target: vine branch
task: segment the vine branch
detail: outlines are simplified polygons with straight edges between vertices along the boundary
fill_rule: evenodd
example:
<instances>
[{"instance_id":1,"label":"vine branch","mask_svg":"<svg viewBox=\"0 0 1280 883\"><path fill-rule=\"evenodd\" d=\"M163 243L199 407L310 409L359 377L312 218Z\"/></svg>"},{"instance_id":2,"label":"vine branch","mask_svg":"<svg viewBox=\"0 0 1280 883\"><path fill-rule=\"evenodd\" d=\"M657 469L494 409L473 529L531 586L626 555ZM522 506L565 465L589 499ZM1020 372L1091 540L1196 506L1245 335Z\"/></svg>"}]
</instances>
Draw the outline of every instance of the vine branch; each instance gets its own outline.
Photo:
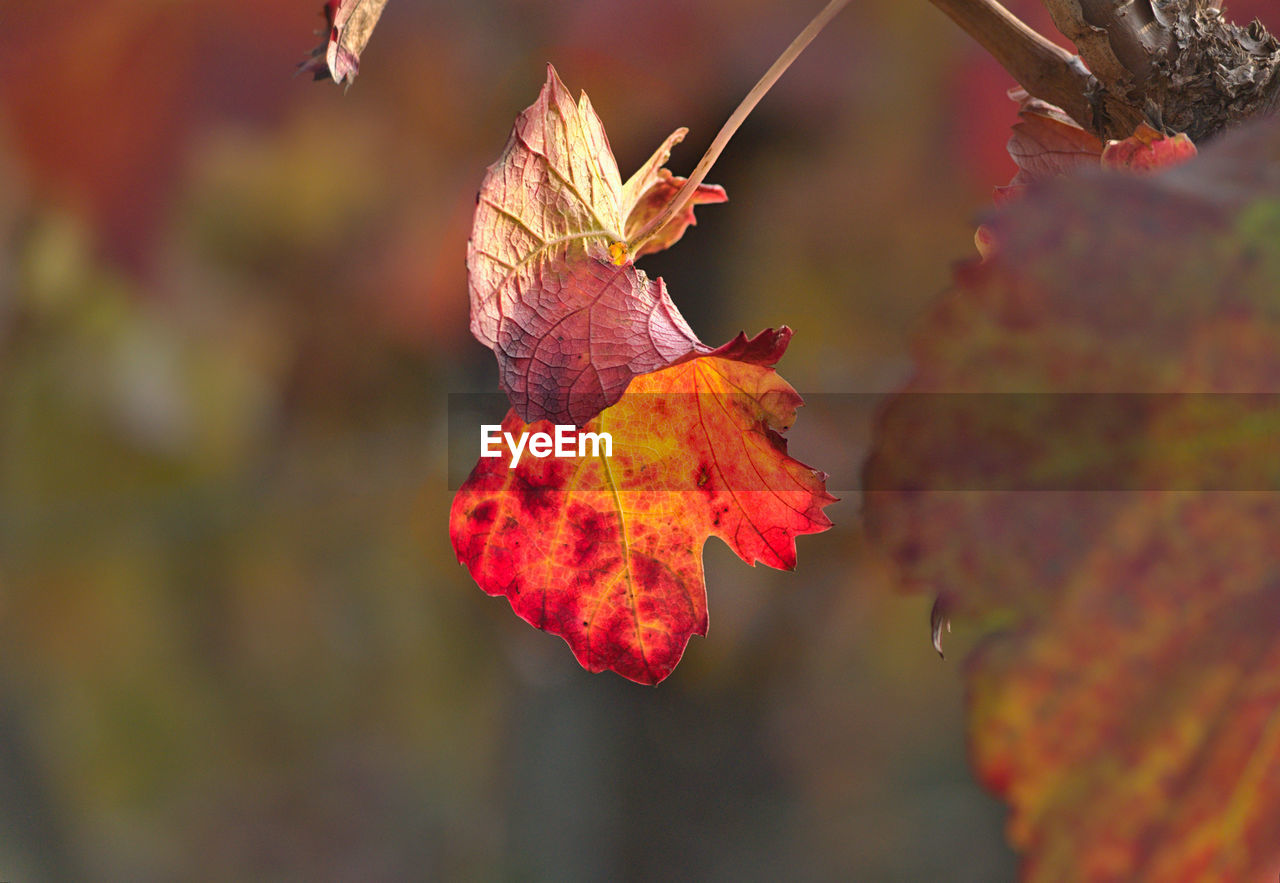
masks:
<instances>
[{"instance_id":1,"label":"vine branch","mask_svg":"<svg viewBox=\"0 0 1280 883\"><path fill-rule=\"evenodd\" d=\"M1247 119L1276 111L1280 101L1280 44L1257 21L1243 28L1224 20L1221 0L1041 0L1060 32L1074 44L1081 56L1072 56L1021 22L996 0L930 0L979 42L1031 95L1059 106L1083 127L1107 139L1127 138L1142 121L1162 130L1186 132L1197 143Z\"/></svg>"},{"instance_id":2,"label":"vine branch","mask_svg":"<svg viewBox=\"0 0 1280 883\"><path fill-rule=\"evenodd\" d=\"M1096 85L1095 79L1078 57L1074 56L1025 24L996 0L929 0L987 50L1029 94L1058 106L1084 128L1094 128L1094 113L1088 97Z\"/></svg>"}]
</instances>

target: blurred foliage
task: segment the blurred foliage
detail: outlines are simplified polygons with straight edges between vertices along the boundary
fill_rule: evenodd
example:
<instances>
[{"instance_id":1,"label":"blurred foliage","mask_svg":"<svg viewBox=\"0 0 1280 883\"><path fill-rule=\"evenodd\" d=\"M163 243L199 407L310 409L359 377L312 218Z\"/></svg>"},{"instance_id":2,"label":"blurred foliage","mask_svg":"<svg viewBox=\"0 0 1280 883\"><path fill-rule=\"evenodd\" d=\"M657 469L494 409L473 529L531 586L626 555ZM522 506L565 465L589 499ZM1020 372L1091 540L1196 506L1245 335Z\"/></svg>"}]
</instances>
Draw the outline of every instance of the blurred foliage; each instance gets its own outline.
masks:
<instances>
[{"instance_id":1,"label":"blurred foliage","mask_svg":"<svg viewBox=\"0 0 1280 883\"><path fill-rule=\"evenodd\" d=\"M477 184L551 62L593 95L623 168L632 168L676 125L693 130L671 167L686 173L730 109L810 13L764 0L391 2L349 93L288 75L314 44L319 0L227 0L215 7L150 0L54 0L0 6L0 721L0 876L16 880L556 878L680 876L988 880L1011 874L997 809L964 770L958 679L928 648L924 607L886 595L887 578L858 540L855 488L831 512L838 528L805 544L798 574L746 571L721 547L707 550L712 629L659 692L587 673L471 584L447 544L445 395L496 388L491 356L468 336L463 255ZM904 376L906 330L971 246L973 215L1013 170L1001 150L1016 107L1002 96L1008 83L945 18L922 4L878 0L852 5L784 78L730 147L714 173L732 199L646 269L670 277L694 329L707 341L784 322L797 330L785 371L798 390L883 391ZM791 451L809 463L858 458L866 440L796 434Z\"/></svg>"},{"instance_id":2,"label":"blurred foliage","mask_svg":"<svg viewBox=\"0 0 1280 883\"><path fill-rule=\"evenodd\" d=\"M995 253L957 273L957 285L929 313L916 340L916 374L882 411L867 472L867 531L910 582L938 594L940 609L992 634L968 662L971 752L978 776L1011 805L1010 838L1025 855L1024 880L1272 880L1280 870L1280 771L1276 727L1280 705L1275 628L1280 609L1276 439L1280 431L1280 247L1280 125L1259 120L1208 145L1198 159L1153 177L1098 173L1036 187L991 219Z\"/></svg>"}]
</instances>

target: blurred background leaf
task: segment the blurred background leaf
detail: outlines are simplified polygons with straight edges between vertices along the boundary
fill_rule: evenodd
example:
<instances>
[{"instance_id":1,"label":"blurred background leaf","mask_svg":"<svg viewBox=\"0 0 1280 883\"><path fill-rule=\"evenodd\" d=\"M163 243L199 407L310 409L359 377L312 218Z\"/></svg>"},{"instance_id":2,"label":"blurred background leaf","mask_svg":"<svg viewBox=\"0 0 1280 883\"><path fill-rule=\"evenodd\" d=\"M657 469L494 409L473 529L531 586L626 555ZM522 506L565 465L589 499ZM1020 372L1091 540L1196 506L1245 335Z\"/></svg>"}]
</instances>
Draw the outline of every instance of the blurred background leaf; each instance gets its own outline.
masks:
<instances>
[{"instance_id":1,"label":"blurred background leaf","mask_svg":"<svg viewBox=\"0 0 1280 883\"><path fill-rule=\"evenodd\" d=\"M867 525L871 539L895 564L903 581L938 594L940 609L986 637L968 663L970 747L977 774L1011 805L1009 838L1026 855L1021 874L1025 880L1272 880L1280 870L1280 699L1275 634L1280 605L1276 440L1280 435L1280 186L1280 125L1258 119L1207 146L1201 157L1157 176L1095 173L1031 186L1025 197L992 217L995 255L962 268L952 291L931 310L916 339L916 373L882 409L867 473Z\"/></svg>"}]
</instances>

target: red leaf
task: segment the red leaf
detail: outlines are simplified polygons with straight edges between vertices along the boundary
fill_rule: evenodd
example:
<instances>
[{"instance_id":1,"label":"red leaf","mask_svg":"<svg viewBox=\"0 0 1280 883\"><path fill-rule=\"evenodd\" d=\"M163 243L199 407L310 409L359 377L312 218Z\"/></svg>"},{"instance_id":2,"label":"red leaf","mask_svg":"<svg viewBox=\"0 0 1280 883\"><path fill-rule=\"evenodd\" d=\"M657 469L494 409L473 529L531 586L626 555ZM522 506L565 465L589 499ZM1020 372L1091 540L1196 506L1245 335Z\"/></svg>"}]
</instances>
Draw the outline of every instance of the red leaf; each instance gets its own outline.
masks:
<instances>
[{"instance_id":1,"label":"red leaf","mask_svg":"<svg viewBox=\"0 0 1280 883\"><path fill-rule=\"evenodd\" d=\"M625 241L673 190L674 180L659 167L684 130L676 131L624 187L601 123L585 94L576 106L552 67L538 100L518 117L511 137L499 160L489 168L480 190L468 257L473 334L498 356L501 383L523 420L584 423L619 398L632 378L711 350L701 344L671 301L661 280L651 280L625 256ZM652 242L659 249L677 240L692 221L691 211L669 223ZM698 190L698 202L722 201L723 190L709 187Z\"/></svg>"},{"instance_id":2,"label":"red leaf","mask_svg":"<svg viewBox=\"0 0 1280 883\"><path fill-rule=\"evenodd\" d=\"M1104 144L1099 138L1082 128L1058 107L1030 96L1024 90L1017 89L1010 91L1010 97L1020 102L1019 121L1014 127L1007 148L1019 170L1008 186L995 188L998 202L1020 194L1030 183L1070 174L1079 169L1104 168L1139 172L1155 170L1179 164L1196 155L1196 147L1184 133L1167 137L1143 122L1130 138Z\"/></svg>"},{"instance_id":3,"label":"red leaf","mask_svg":"<svg viewBox=\"0 0 1280 883\"><path fill-rule=\"evenodd\" d=\"M1008 186L996 188L997 201L1016 195L1032 182L1067 174L1081 167L1096 168L1104 147L1101 140L1078 125L1060 109L1044 101L1030 97L1025 91L1017 89L1010 92L1010 97L1020 102L1019 121L1013 126L1007 149L1019 170Z\"/></svg>"},{"instance_id":4,"label":"red leaf","mask_svg":"<svg viewBox=\"0 0 1280 883\"><path fill-rule=\"evenodd\" d=\"M970 746L979 778L1010 804L1009 839L1024 855L1025 880L1275 880L1280 868L1280 657L1275 637L1280 616L1280 465L1275 456L1280 394L1280 185L1275 174L1280 125L1272 118L1225 136L1194 161L1156 176L1095 176L1048 184L1001 210L991 224L1001 248L958 274L955 288L933 311L916 347L916 376L882 413L866 474L868 534L893 560L905 584L938 592L943 616L1002 625L969 663Z\"/></svg>"},{"instance_id":5,"label":"red leaf","mask_svg":"<svg viewBox=\"0 0 1280 883\"><path fill-rule=\"evenodd\" d=\"M1029 853L1022 874L1026 880L1276 880L1280 871L1280 651L1274 628L1280 620L1280 546L1275 535L1280 513L1275 494L1153 494L1122 507L1073 569L1050 623L1020 630L986 646L970 663L972 758L982 780L1013 806L1008 836Z\"/></svg>"},{"instance_id":6,"label":"red leaf","mask_svg":"<svg viewBox=\"0 0 1280 883\"><path fill-rule=\"evenodd\" d=\"M310 58L298 66L300 71L313 73L316 80L330 78L339 84L345 82L349 86L359 72L359 61L388 0L327 0L323 9L326 22L326 41L313 51Z\"/></svg>"},{"instance_id":7,"label":"red leaf","mask_svg":"<svg viewBox=\"0 0 1280 883\"><path fill-rule=\"evenodd\" d=\"M612 433L612 455L540 459L524 453L512 469L510 449L497 459L483 458L457 494L450 518L454 549L484 592L507 597L516 613L536 627L565 638L582 666L592 671L611 670L639 683L657 684L676 667L691 634L706 634L707 618L701 551L707 536L719 536L746 562L791 569L796 564L795 536L825 530L831 523L821 510L835 499L826 493L822 474L789 457L781 435L792 423L801 398L774 371L758 362L779 358L790 335L786 328L728 345L754 362L707 355L635 379L619 402L599 414L582 431ZM525 424L513 409L501 427L515 437L524 432L554 432L550 422Z\"/></svg>"},{"instance_id":8,"label":"red leaf","mask_svg":"<svg viewBox=\"0 0 1280 883\"><path fill-rule=\"evenodd\" d=\"M1124 140L1109 142L1101 156L1101 163L1104 168L1140 172L1154 171L1180 164L1196 156L1197 149L1188 136L1182 133L1172 136L1166 136L1142 122L1132 136Z\"/></svg>"}]
</instances>

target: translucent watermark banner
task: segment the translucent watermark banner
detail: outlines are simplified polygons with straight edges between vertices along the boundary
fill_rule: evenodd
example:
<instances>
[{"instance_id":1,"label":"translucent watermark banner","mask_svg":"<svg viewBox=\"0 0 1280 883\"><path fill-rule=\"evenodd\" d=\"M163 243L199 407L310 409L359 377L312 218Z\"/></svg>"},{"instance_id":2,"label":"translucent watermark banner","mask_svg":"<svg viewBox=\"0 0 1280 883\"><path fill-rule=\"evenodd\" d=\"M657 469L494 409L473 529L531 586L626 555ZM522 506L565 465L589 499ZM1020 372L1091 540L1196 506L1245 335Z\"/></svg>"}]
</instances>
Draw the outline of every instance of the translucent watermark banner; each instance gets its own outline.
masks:
<instances>
[{"instance_id":1,"label":"translucent watermark banner","mask_svg":"<svg viewBox=\"0 0 1280 883\"><path fill-rule=\"evenodd\" d=\"M518 423L502 427L510 406L502 394L450 394L448 482L457 490L483 456L496 457L512 468L540 458L605 457L624 469L639 458L645 465L648 490L696 491L707 469L785 448L787 456L827 473L827 489L836 495L875 491L1280 491L1280 393L940 393L805 393L794 424L783 436L768 431L765 422L787 412L786 404L741 394L679 394L628 396L625 420L613 419L614 410L584 427ZM774 489L740 468L720 472L727 490L757 491Z\"/></svg>"}]
</instances>

